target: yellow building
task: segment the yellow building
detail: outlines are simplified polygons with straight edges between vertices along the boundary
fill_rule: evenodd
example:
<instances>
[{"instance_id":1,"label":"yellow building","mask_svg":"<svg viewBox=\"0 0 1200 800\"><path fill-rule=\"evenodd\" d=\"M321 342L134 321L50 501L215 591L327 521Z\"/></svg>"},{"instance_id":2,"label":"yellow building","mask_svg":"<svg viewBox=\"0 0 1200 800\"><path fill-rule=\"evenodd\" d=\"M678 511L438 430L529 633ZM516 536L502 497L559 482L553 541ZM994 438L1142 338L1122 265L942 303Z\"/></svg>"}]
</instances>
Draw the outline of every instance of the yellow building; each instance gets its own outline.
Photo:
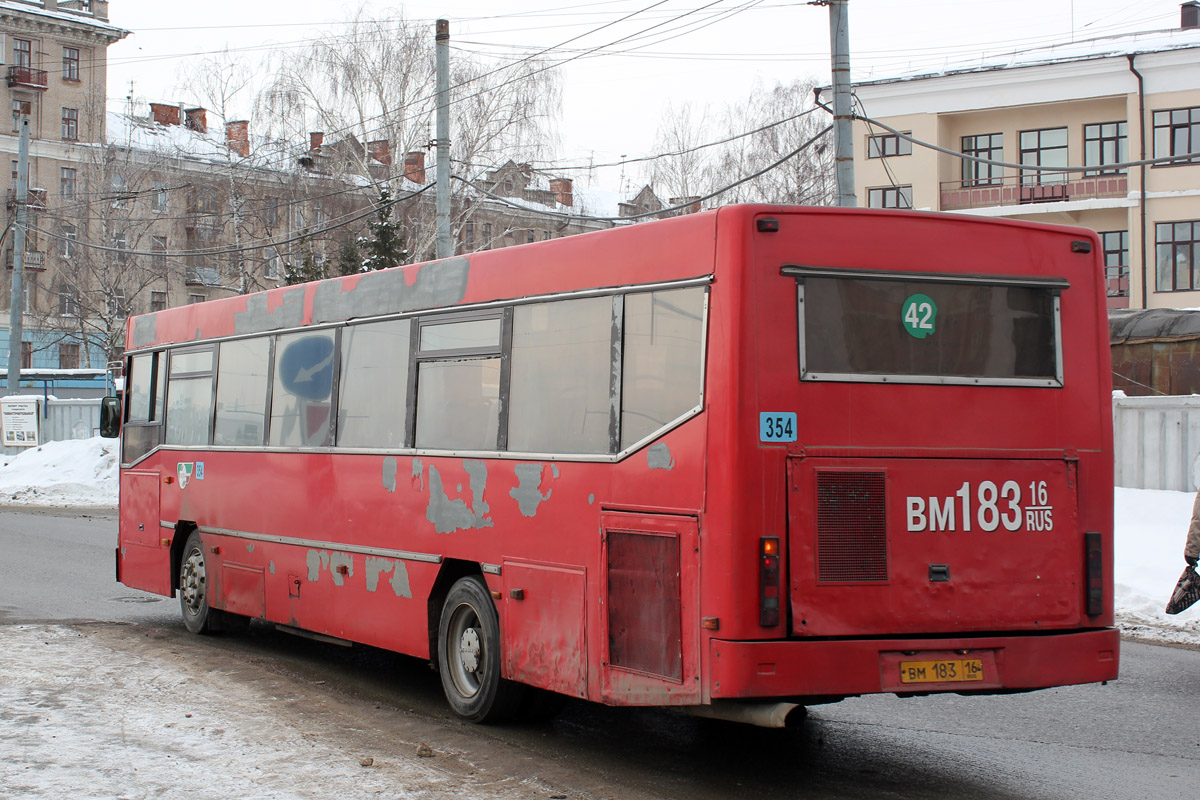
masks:
<instances>
[{"instance_id":1,"label":"yellow building","mask_svg":"<svg viewBox=\"0 0 1200 800\"><path fill-rule=\"evenodd\" d=\"M1200 2L1183 3L1179 28L1072 42L978 58L935 73L910 74L855 83L857 111L868 119L855 122L855 187L860 205L947 211L1082 226L1099 232L1105 257L1110 307L1200 307L1200 157L1180 158L1200 151ZM876 121L918 140L916 145L870 121ZM1015 166L1006 166L962 159L956 152ZM1156 158L1155 164L1122 168L1117 164ZM1084 167L1083 171L1034 170L1029 168ZM953 153L932 149L920 143L930 143Z\"/></svg>"}]
</instances>

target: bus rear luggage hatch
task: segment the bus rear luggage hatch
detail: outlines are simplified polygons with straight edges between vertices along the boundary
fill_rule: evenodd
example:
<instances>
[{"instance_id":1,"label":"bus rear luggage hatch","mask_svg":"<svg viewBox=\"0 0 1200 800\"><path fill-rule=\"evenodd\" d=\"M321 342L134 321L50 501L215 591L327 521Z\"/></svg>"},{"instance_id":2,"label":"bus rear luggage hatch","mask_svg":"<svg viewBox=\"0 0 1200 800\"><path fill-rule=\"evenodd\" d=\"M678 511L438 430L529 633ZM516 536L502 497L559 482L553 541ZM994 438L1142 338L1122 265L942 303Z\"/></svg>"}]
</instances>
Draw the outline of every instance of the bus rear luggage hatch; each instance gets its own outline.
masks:
<instances>
[{"instance_id":1,"label":"bus rear luggage hatch","mask_svg":"<svg viewBox=\"0 0 1200 800\"><path fill-rule=\"evenodd\" d=\"M1084 597L1083 535L1076 524L1075 463L1059 459L873 458L789 458L789 572L793 634L801 636L843 636L928 634L1060 629L1079 625Z\"/></svg>"}]
</instances>

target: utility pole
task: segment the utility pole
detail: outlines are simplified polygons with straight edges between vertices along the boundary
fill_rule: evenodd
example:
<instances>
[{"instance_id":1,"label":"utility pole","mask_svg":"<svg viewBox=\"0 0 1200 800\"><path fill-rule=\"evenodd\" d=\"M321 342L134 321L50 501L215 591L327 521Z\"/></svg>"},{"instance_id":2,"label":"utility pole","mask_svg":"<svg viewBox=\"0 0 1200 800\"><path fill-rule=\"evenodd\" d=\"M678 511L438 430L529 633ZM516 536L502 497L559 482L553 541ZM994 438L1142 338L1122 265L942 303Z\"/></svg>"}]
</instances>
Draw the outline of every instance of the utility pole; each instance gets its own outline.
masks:
<instances>
[{"instance_id":1,"label":"utility pole","mask_svg":"<svg viewBox=\"0 0 1200 800\"><path fill-rule=\"evenodd\" d=\"M439 260L453 255L450 224L450 150L449 125L449 20L437 19L436 24L435 46L436 58L436 91L437 95L436 128L437 161L436 166L436 227L435 254Z\"/></svg>"},{"instance_id":2,"label":"utility pole","mask_svg":"<svg viewBox=\"0 0 1200 800\"><path fill-rule=\"evenodd\" d=\"M837 188L837 206L852 207L857 206L854 182L852 107L849 50L848 16L848 0L828 0L829 10L834 121L835 160Z\"/></svg>"},{"instance_id":3,"label":"utility pole","mask_svg":"<svg viewBox=\"0 0 1200 800\"><path fill-rule=\"evenodd\" d=\"M24 307L23 272L27 217L29 156L30 139L29 117L22 113L19 122L18 169L16 203L16 218L14 228L14 261L11 282L11 299L9 333L9 356L7 376L7 394L14 395L19 392L22 349L22 326Z\"/></svg>"}]
</instances>

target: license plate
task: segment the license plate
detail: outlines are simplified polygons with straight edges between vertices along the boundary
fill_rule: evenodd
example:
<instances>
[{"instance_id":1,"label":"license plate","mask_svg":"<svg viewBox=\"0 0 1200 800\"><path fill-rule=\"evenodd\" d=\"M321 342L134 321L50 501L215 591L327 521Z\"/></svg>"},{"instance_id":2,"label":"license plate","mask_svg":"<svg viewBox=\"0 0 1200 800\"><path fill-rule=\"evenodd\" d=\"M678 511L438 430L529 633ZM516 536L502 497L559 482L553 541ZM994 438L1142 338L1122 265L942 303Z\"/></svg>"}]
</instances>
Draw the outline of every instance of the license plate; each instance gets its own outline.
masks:
<instances>
[{"instance_id":1,"label":"license plate","mask_svg":"<svg viewBox=\"0 0 1200 800\"><path fill-rule=\"evenodd\" d=\"M983 681L984 676L982 659L954 659L943 660L901 661L899 665L900 673L900 680L902 684L958 682Z\"/></svg>"}]
</instances>

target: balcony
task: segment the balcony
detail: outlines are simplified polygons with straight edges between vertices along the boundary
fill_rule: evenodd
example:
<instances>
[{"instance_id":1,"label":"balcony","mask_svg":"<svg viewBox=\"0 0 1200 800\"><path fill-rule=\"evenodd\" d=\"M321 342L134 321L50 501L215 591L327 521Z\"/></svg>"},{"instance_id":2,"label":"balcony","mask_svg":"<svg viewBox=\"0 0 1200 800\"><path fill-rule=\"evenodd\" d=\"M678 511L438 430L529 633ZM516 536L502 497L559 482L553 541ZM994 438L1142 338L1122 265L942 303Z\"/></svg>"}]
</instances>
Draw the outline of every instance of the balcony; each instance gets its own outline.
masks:
<instances>
[{"instance_id":1,"label":"balcony","mask_svg":"<svg viewBox=\"0 0 1200 800\"><path fill-rule=\"evenodd\" d=\"M47 207L47 193L46 189L40 188L28 188L27 208L37 210L45 210ZM6 206L7 210L11 211L15 209L17 204L16 201L17 193L15 189L8 189L6 196Z\"/></svg>"},{"instance_id":2,"label":"balcony","mask_svg":"<svg viewBox=\"0 0 1200 800\"><path fill-rule=\"evenodd\" d=\"M220 269L211 267L187 267L185 274L185 285L190 286L220 286Z\"/></svg>"},{"instance_id":3,"label":"balcony","mask_svg":"<svg viewBox=\"0 0 1200 800\"><path fill-rule=\"evenodd\" d=\"M1091 199L1125 199L1128 194L1128 177L1123 174L1109 174L1033 184L1023 184L1019 176L1010 176L987 185L964 185L964 181L943 181L940 186L940 210L947 211L1000 206L1015 206L1029 204Z\"/></svg>"},{"instance_id":4,"label":"balcony","mask_svg":"<svg viewBox=\"0 0 1200 800\"><path fill-rule=\"evenodd\" d=\"M48 71L21 66L12 66L7 69L7 85L11 88L17 87L45 91L48 87Z\"/></svg>"},{"instance_id":5,"label":"balcony","mask_svg":"<svg viewBox=\"0 0 1200 800\"><path fill-rule=\"evenodd\" d=\"M39 270L44 269L44 254L38 251L26 250L23 265L27 269ZM10 248L5 250L5 265L7 269L13 269L14 265L14 251Z\"/></svg>"}]
</instances>

